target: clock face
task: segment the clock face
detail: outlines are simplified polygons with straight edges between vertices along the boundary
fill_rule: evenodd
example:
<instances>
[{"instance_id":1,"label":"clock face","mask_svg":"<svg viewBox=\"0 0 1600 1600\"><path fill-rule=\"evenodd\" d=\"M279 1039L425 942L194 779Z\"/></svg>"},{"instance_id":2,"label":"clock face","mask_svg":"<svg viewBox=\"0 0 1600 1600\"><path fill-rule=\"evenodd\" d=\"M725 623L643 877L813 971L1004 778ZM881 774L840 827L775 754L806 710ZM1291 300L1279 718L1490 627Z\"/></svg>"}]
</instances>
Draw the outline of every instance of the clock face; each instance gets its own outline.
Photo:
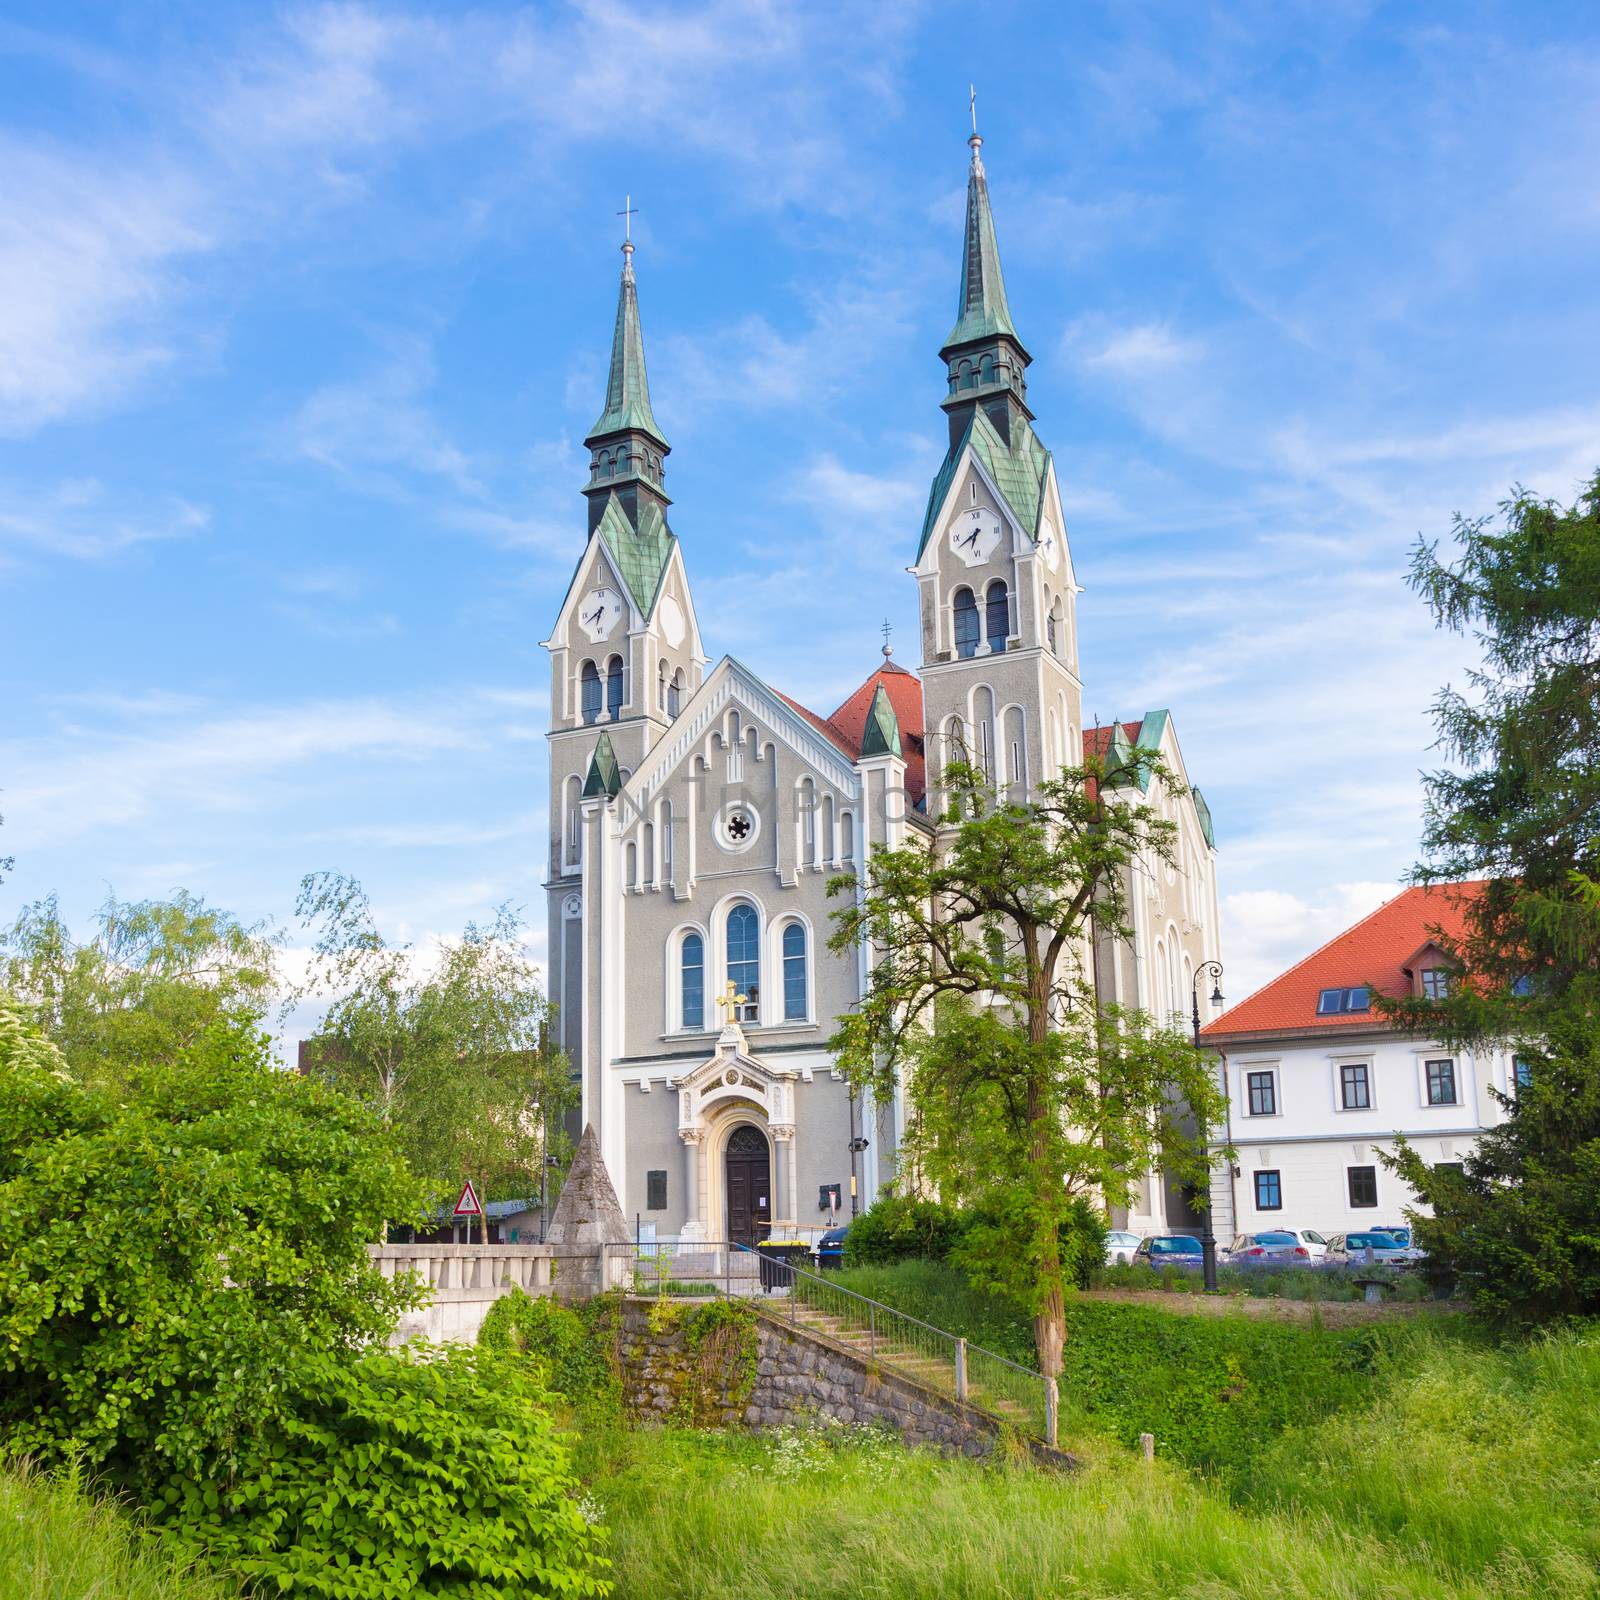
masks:
<instances>
[{"instance_id":1,"label":"clock face","mask_svg":"<svg viewBox=\"0 0 1600 1600\"><path fill-rule=\"evenodd\" d=\"M579 606L579 624L591 641L598 642L610 636L622 614L623 607L621 597L609 587L600 587L588 593Z\"/></svg>"},{"instance_id":2,"label":"clock face","mask_svg":"<svg viewBox=\"0 0 1600 1600\"><path fill-rule=\"evenodd\" d=\"M1061 552L1061 541L1049 519L1041 519L1038 537L1038 548L1047 565L1053 570L1058 566Z\"/></svg>"},{"instance_id":3,"label":"clock face","mask_svg":"<svg viewBox=\"0 0 1600 1600\"><path fill-rule=\"evenodd\" d=\"M950 531L950 544L953 551L970 567L980 565L988 560L999 542L1001 529L999 519L994 512L985 507L973 506L957 514Z\"/></svg>"},{"instance_id":4,"label":"clock face","mask_svg":"<svg viewBox=\"0 0 1600 1600\"><path fill-rule=\"evenodd\" d=\"M663 598L659 610L660 621L663 634L669 645L675 648L682 644L686 631L686 619L681 608L673 596L669 595Z\"/></svg>"}]
</instances>

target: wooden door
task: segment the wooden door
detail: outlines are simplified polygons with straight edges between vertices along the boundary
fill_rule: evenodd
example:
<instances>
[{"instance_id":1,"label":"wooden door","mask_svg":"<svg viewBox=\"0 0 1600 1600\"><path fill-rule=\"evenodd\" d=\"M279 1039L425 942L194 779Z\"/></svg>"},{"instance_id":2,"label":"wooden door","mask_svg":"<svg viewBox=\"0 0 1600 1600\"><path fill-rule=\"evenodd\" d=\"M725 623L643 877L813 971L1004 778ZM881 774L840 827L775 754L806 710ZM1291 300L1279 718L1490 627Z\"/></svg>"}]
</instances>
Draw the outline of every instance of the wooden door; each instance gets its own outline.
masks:
<instances>
[{"instance_id":1,"label":"wooden door","mask_svg":"<svg viewBox=\"0 0 1600 1600\"><path fill-rule=\"evenodd\" d=\"M766 1140L757 1128L746 1125L734 1130L727 1148L725 1166L729 1241L753 1246L766 1234L771 1215L770 1157Z\"/></svg>"}]
</instances>

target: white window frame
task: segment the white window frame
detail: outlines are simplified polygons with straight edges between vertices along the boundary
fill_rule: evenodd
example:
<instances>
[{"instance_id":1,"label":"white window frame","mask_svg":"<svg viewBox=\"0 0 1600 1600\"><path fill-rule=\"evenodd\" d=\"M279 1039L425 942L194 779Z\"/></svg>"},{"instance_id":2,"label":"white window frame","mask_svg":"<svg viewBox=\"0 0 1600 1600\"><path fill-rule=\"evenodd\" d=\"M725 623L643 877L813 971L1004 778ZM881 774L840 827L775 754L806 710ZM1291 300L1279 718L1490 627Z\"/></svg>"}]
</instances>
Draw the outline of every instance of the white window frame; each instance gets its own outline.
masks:
<instances>
[{"instance_id":1,"label":"white window frame","mask_svg":"<svg viewBox=\"0 0 1600 1600\"><path fill-rule=\"evenodd\" d=\"M1436 1049L1426 1052L1418 1052L1417 1061L1419 1108L1424 1111L1460 1108L1465 1104L1463 1092L1463 1064L1461 1055L1457 1052ZM1433 1101L1429 1096L1428 1067L1431 1062L1446 1062L1450 1063L1452 1070L1452 1084L1455 1098L1449 1101Z\"/></svg>"},{"instance_id":2,"label":"white window frame","mask_svg":"<svg viewBox=\"0 0 1600 1600\"><path fill-rule=\"evenodd\" d=\"M1368 1159L1348 1162L1344 1165L1345 1179L1343 1200L1346 1211L1382 1211L1383 1205L1381 1174L1381 1162L1374 1156ZM1357 1168L1372 1170L1375 1200L1372 1207L1357 1206L1353 1203L1350 1175ZM1358 1227L1354 1231L1367 1231ZM1345 1228L1344 1232L1353 1231Z\"/></svg>"},{"instance_id":3,"label":"white window frame","mask_svg":"<svg viewBox=\"0 0 1600 1600\"><path fill-rule=\"evenodd\" d=\"M1265 1120L1282 1117L1284 1113L1281 1073L1281 1063L1275 1059L1268 1061L1242 1061L1239 1065L1239 1103L1243 1117L1255 1120ZM1273 1111L1260 1113L1252 1111L1250 1100L1250 1076L1263 1073L1270 1074L1273 1081Z\"/></svg>"},{"instance_id":4,"label":"white window frame","mask_svg":"<svg viewBox=\"0 0 1600 1600\"><path fill-rule=\"evenodd\" d=\"M1376 1111L1379 1107L1378 1080L1375 1056L1371 1053L1357 1053L1330 1055L1332 1074L1332 1107L1336 1115L1359 1115ZM1365 1107L1346 1107L1343 1097L1343 1069L1348 1066L1365 1066L1367 1073L1369 1104Z\"/></svg>"}]
</instances>

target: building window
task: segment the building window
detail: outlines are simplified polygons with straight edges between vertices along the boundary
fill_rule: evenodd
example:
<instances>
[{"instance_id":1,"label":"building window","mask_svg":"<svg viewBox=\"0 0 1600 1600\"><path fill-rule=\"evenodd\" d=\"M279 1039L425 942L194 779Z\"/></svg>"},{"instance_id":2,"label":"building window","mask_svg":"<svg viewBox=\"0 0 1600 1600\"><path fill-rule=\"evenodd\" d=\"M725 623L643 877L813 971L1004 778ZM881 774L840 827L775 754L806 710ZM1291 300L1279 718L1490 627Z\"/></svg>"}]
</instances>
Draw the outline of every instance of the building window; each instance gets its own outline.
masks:
<instances>
[{"instance_id":1,"label":"building window","mask_svg":"<svg viewBox=\"0 0 1600 1600\"><path fill-rule=\"evenodd\" d=\"M687 1029L700 1029L704 1027L705 972L703 940L698 933L691 932L685 936L681 949L681 1000L682 1026Z\"/></svg>"},{"instance_id":2,"label":"building window","mask_svg":"<svg viewBox=\"0 0 1600 1600\"><path fill-rule=\"evenodd\" d=\"M986 591L986 631L989 647L992 652L999 653L1004 651L1010 630L1009 621L1009 599L1007 586L1003 580L995 580Z\"/></svg>"},{"instance_id":3,"label":"building window","mask_svg":"<svg viewBox=\"0 0 1600 1600\"><path fill-rule=\"evenodd\" d=\"M1457 1101L1455 1067L1452 1059L1428 1060L1425 1065L1427 1088L1427 1104L1432 1105L1455 1105Z\"/></svg>"},{"instance_id":4,"label":"building window","mask_svg":"<svg viewBox=\"0 0 1600 1600\"><path fill-rule=\"evenodd\" d=\"M1319 1015L1346 1013L1364 1013L1370 1009L1370 995L1367 986L1323 989L1319 995L1317 1011Z\"/></svg>"},{"instance_id":5,"label":"building window","mask_svg":"<svg viewBox=\"0 0 1600 1600\"><path fill-rule=\"evenodd\" d=\"M1447 998L1449 991L1449 974L1447 969L1436 966L1423 969L1420 975L1422 996L1430 1000L1441 1001Z\"/></svg>"},{"instance_id":6,"label":"building window","mask_svg":"<svg viewBox=\"0 0 1600 1600\"><path fill-rule=\"evenodd\" d=\"M1275 1076L1271 1070L1251 1072L1246 1075L1249 1116L1267 1116L1277 1114Z\"/></svg>"},{"instance_id":7,"label":"building window","mask_svg":"<svg viewBox=\"0 0 1600 1600\"><path fill-rule=\"evenodd\" d=\"M807 989L806 940L804 927L799 922L790 922L785 926L782 937L784 1016L786 1020L804 1020L807 1015Z\"/></svg>"},{"instance_id":8,"label":"building window","mask_svg":"<svg viewBox=\"0 0 1600 1600\"><path fill-rule=\"evenodd\" d=\"M1449 1174L1458 1179L1464 1178L1464 1164L1460 1162L1448 1161L1442 1161L1435 1164L1433 1170L1437 1173Z\"/></svg>"},{"instance_id":9,"label":"building window","mask_svg":"<svg viewBox=\"0 0 1600 1600\"><path fill-rule=\"evenodd\" d=\"M1261 1211L1282 1209L1281 1177L1279 1170L1262 1170L1255 1173L1254 1178L1256 1208Z\"/></svg>"},{"instance_id":10,"label":"building window","mask_svg":"<svg viewBox=\"0 0 1600 1600\"><path fill-rule=\"evenodd\" d=\"M667 1204L667 1172L663 1170L649 1170L646 1174L647 1190L646 1209L654 1211L666 1210Z\"/></svg>"},{"instance_id":11,"label":"building window","mask_svg":"<svg viewBox=\"0 0 1600 1600\"><path fill-rule=\"evenodd\" d=\"M759 928L757 914L749 904L738 904L729 911L727 922L727 979L746 1000L738 1009L738 1020L752 1022L757 1021L760 971Z\"/></svg>"},{"instance_id":12,"label":"building window","mask_svg":"<svg viewBox=\"0 0 1600 1600\"><path fill-rule=\"evenodd\" d=\"M980 639L979 619L975 597L970 589L963 587L956 591L954 598L954 629L956 654L961 658L969 658L976 655Z\"/></svg>"},{"instance_id":13,"label":"building window","mask_svg":"<svg viewBox=\"0 0 1600 1600\"><path fill-rule=\"evenodd\" d=\"M1347 1168L1349 1203L1352 1208L1375 1208L1378 1204L1376 1176L1376 1168L1370 1165Z\"/></svg>"},{"instance_id":14,"label":"building window","mask_svg":"<svg viewBox=\"0 0 1600 1600\"><path fill-rule=\"evenodd\" d=\"M602 704L601 683L594 661L586 660L582 666L580 676L581 712L583 724L593 724L598 720Z\"/></svg>"},{"instance_id":15,"label":"building window","mask_svg":"<svg viewBox=\"0 0 1600 1600\"><path fill-rule=\"evenodd\" d=\"M1341 1096L1342 1109L1371 1109L1370 1069L1367 1063L1347 1063L1340 1066Z\"/></svg>"},{"instance_id":16,"label":"building window","mask_svg":"<svg viewBox=\"0 0 1600 1600\"><path fill-rule=\"evenodd\" d=\"M1052 653L1057 653L1058 648L1057 641L1057 624L1054 612L1047 614L1046 623L1047 646Z\"/></svg>"},{"instance_id":17,"label":"building window","mask_svg":"<svg viewBox=\"0 0 1600 1600\"><path fill-rule=\"evenodd\" d=\"M1532 1081L1532 1065L1526 1058L1514 1055L1512 1065L1513 1079L1516 1089L1521 1090L1528 1088Z\"/></svg>"},{"instance_id":18,"label":"building window","mask_svg":"<svg viewBox=\"0 0 1600 1600\"><path fill-rule=\"evenodd\" d=\"M620 716L624 696L623 691L623 664L620 657L615 656L610 659L607 672L606 697L608 714L613 721Z\"/></svg>"},{"instance_id":19,"label":"building window","mask_svg":"<svg viewBox=\"0 0 1600 1600\"><path fill-rule=\"evenodd\" d=\"M666 706L669 717L674 719L680 714L683 682L682 670L675 671L667 686Z\"/></svg>"}]
</instances>

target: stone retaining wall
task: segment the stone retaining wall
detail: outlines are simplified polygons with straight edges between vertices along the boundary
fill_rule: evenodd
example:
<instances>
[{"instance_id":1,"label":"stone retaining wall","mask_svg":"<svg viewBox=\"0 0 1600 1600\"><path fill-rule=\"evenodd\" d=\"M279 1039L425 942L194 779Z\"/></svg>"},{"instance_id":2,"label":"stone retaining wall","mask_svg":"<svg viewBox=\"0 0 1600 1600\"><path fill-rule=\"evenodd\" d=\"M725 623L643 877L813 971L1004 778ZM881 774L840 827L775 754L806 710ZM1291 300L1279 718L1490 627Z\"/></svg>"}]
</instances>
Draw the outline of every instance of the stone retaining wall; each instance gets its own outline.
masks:
<instances>
[{"instance_id":1,"label":"stone retaining wall","mask_svg":"<svg viewBox=\"0 0 1600 1600\"><path fill-rule=\"evenodd\" d=\"M810 1329L790 1326L757 1307L757 1369L753 1388L741 1405L725 1393L702 1423L765 1429L820 1421L885 1425L897 1431L907 1444L934 1447L945 1453L984 1458L996 1449L1001 1424L987 1413L949 1399L874 1364ZM693 1382L683 1326L652 1328L651 1300L631 1299L624 1304L621 1352L625 1403L633 1416L648 1420L679 1414ZM1071 1458L1039 1445L1035 1455L1056 1465L1072 1465Z\"/></svg>"}]
</instances>

